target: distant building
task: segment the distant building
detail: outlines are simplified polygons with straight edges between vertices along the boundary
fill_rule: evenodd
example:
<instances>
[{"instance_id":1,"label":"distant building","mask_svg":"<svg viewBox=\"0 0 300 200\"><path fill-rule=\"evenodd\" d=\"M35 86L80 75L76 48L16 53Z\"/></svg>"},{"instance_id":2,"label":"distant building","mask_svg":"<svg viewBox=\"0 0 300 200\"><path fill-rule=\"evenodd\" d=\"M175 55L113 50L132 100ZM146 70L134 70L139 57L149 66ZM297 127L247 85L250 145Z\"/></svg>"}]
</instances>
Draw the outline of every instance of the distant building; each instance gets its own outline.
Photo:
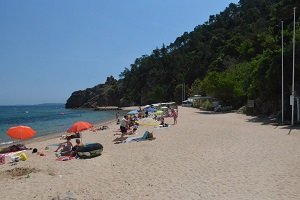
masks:
<instances>
[{"instance_id":1,"label":"distant building","mask_svg":"<svg viewBox=\"0 0 300 200\"><path fill-rule=\"evenodd\" d=\"M187 101L194 103L196 101L200 101L200 103L204 102L206 100L212 100L212 97L208 96L195 95L193 96L188 98Z\"/></svg>"}]
</instances>

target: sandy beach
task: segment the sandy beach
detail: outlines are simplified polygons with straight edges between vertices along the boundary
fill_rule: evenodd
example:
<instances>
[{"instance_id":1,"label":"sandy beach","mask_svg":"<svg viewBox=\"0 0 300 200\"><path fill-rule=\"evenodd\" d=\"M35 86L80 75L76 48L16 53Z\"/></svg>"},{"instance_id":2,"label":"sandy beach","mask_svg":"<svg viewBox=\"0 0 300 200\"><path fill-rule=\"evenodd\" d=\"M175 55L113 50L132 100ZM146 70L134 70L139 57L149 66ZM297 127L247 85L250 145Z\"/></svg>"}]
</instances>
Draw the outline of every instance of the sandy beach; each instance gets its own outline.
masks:
<instances>
[{"instance_id":1,"label":"sandy beach","mask_svg":"<svg viewBox=\"0 0 300 200\"><path fill-rule=\"evenodd\" d=\"M57 161L54 152L56 146L50 146L61 142L57 137L43 141L36 141L27 145L28 147L37 148L46 155L40 156L27 151L28 159L12 166L10 164L0 165L1 199L51 199L55 200L68 199L88 200L95 199L146 199L181 199L254 200L283 200L300 199L300 130L266 124L254 117L233 113L214 113L204 112L194 108L179 107L178 124L167 128L155 128L151 126L138 127L138 135L142 135L145 130L153 131L156 140L116 144L113 140L118 136L113 136L118 127L114 122L108 124L109 129L97 131L98 132L87 131L83 133L83 143L99 142L105 147L101 156L90 159L75 159L68 161ZM29 170L25 175L21 176L13 172L18 168ZM166 118L167 123L172 124L174 119ZM44 149L50 145L49 150Z\"/></svg>"}]
</instances>

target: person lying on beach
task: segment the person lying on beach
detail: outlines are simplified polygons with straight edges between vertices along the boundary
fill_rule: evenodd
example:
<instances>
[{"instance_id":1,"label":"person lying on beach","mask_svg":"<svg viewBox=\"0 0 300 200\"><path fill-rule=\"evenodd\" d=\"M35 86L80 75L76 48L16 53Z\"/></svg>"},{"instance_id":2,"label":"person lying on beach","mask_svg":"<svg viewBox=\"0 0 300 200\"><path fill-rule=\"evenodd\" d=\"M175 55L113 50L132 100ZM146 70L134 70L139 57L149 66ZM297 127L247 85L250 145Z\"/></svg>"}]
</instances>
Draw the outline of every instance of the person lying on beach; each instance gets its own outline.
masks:
<instances>
[{"instance_id":1,"label":"person lying on beach","mask_svg":"<svg viewBox=\"0 0 300 200\"><path fill-rule=\"evenodd\" d=\"M67 137L67 141L59 144L58 148L53 152L58 152L59 149L60 151L59 155L63 156L67 156L71 154L73 145L70 140L72 139L68 138Z\"/></svg>"},{"instance_id":2,"label":"person lying on beach","mask_svg":"<svg viewBox=\"0 0 300 200\"><path fill-rule=\"evenodd\" d=\"M68 137L70 139L76 138L80 138L80 134L78 131L77 133L70 135L62 135L60 139L66 139L67 141Z\"/></svg>"},{"instance_id":3,"label":"person lying on beach","mask_svg":"<svg viewBox=\"0 0 300 200\"><path fill-rule=\"evenodd\" d=\"M99 130L104 130L108 129L108 126L103 125L103 126L98 127L100 128L96 128L96 127L91 129L92 132L95 132Z\"/></svg>"},{"instance_id":4,"label":"person lying on beach","mask_svg":"<svg viewBox=\"0 0 300 200\"><path fill-rule=\"evenodd\" d=\"M4 148L0 148L0 153L7 153L20 151L25 150L30 150L33 148L28 148L23 144L15 144L17 145L12 145L8 147Z\"/></svg>"},{"instance_id":5,"label":"person lying on beach","mask_svg":"<svg viewBox=\"0 0 300 200\"><path fill-rule=\"evenodd\" d=\"M76 139L76 143L72 149L71 156L73 156L73 157L77 155L78 151L84 147L84 145L81 141L80 139Z\"/></svg>"}]
</instances>

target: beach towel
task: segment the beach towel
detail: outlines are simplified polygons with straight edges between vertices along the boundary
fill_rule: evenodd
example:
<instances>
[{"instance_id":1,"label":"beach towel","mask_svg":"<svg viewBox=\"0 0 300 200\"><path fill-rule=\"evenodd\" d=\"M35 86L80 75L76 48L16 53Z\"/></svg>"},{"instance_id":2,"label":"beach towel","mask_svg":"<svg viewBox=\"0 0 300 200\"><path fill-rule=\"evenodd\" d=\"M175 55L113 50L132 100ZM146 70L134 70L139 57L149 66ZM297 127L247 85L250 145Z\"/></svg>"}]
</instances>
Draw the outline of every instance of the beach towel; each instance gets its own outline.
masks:
<instances>
[{"instance_id":1,"label":"beach towel","mask_svg":"<svg viewBox=\"0 0 300 200\"><path fill-rule=\"evenodd\" d=\"M8 153L0 154L1 158L3 159L4 156L4 161L7 157L12 161L10 162L15 162L15 161L20 159L19 154L20 154L26 151L27 150L23 150L19 151L13 152Z\"/></svg>"},{"instance_id":2,"label":"beach towel","mask_svg":"<svg viewBox=\"0 0 300 200\"><path fill-rule=\"evenodd\" d=\"M16 155L26 151L27 150L23 150L19 151L13 152L1 154L0 155L4 155L6 157L11 157L16 156Z\"/></svg>"},{"instance_id":3,"label":"beach towel","mask_svg":"<svg viewBox=\"0 0 300 200\"><path fill-rule=\"evenodd\" d=\"M61 156L55 160L60 161L68 161L74 158L70 156Z\"/></svg>"}]
</instances>

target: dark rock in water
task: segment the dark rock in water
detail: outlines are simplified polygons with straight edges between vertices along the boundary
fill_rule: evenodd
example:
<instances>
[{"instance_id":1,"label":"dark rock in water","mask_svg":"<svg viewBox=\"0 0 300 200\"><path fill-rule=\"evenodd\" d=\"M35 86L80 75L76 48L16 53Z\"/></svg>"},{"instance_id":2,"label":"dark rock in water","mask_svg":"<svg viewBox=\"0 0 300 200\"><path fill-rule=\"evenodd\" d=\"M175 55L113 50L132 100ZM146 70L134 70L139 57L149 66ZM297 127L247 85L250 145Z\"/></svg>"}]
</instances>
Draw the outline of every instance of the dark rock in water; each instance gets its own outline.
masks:
<instances>
[{"instance_id":1,"label":"dark rock in water","mask_svg":"<svg viewBox=\"0 0 300 200\"><path fill-rule=\"evenodd\" d=\"M107 78L107 80L105 84L100 84L92 88L88 88L85 90L74 91L67 101L65 105L66 108L94 108L106 106L120 106L120 99L122 98L122 94L118 86L117 80L115 80L112 76Z\"/></svg>"}]
</instances>

